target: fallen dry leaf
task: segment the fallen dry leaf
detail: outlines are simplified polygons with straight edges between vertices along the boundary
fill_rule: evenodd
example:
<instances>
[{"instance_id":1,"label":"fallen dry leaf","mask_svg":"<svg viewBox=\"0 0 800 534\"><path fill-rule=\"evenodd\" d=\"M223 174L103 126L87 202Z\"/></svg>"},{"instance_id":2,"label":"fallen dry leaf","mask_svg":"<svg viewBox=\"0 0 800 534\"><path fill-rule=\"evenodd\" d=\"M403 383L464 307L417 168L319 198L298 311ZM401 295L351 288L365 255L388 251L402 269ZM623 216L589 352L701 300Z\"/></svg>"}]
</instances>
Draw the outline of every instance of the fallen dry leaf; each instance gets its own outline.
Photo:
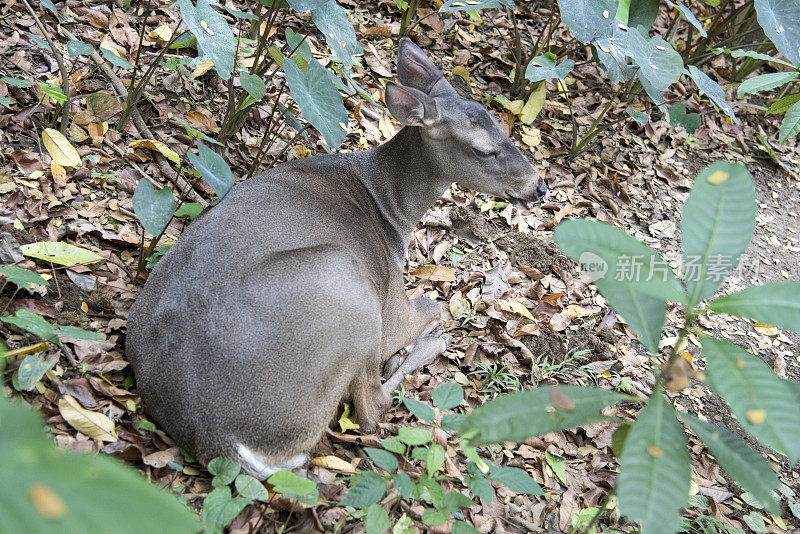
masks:
<instances>
[{"instance_id":1,"label":"fallen dry leaf","mask_svg":"<svg viewBox=\"0 0 800 534\"><path fill-rule=\"evenodd\" d=\"M164 143L160 141L149 139L140 139L130 143L128 147L135 148L147 148L158 152L168 159L176 164L180 165L180 159L179 155Z\"/></svg>"},{"instance_id":2,"label":"fallen dry leaf","mask_svg":"<svg viewBox=\"0 0 800 534\"><path fill-rule=\"evenodd\" d=\"M438 265L427 265L418 268L410 273L412 276L433 281L451 282L456 280L455 274L449 268Z\"/></svg>"},{"instance_id":3,"label":"fallen dry leaf","mask_svg":"<svg viewBox=\"0 0 800 534\"><path fill-rule=\"evenodd\" d=\"M87 410L80 405L77 400L67 394L58 402L58 408L60 413L66 422L83 434L101 442L113 442L118 440L115 430L115 426L112 420L107 416L101 413Z\"/></svg>"},{"instance_id":4,"label":"fallen dry leaf","mask_svg":"<svg viewBox=\"0 0 800 534\"><path fill-rule=\"evenodd\" d=\"M42 137L45 147L53 160L60 165L64 167L75 167L81 165L81 159L76 150L70 143L63 134L56 130L51 128L46 128L43 132Z\"/></svg>"}]
</instances>

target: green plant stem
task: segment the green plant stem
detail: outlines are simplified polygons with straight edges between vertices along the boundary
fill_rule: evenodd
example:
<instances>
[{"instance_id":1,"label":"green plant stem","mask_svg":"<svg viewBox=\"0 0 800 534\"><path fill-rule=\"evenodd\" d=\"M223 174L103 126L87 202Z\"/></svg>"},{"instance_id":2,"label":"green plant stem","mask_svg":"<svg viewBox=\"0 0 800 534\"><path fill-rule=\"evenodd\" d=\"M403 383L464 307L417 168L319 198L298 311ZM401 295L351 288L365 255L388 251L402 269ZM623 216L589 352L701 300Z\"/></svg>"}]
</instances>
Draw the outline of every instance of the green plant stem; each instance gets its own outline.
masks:
<instances>
[{"instance_id":1,"label":"green plant stem","mask_svg":"<svg viewBox=\"0 0 800 534\"><path fill-rule=\"evenodd\" d=\"M308 125L304 125L302 129L297 132L292 138L284 147L275 157L268 167L267 170L271 169L289 149L295 139L303 133L307 129Z\"/></svg>"},{"instance_id":2,"label":"green plant stem","mask_svg":"<svg viewBox=\"0 0 800 534\"><path fill-rule=\"evenodd\" d=\"M22 0L27 9L32 16L36 24L50 48L58 66L62 84L62 91L66 98L61 111L62 116L59 130L63 135L67 134L69 118L71 90L68 73L63 61L62 55L56 47L53 40L50 36L45 27L27 0ZM61 23L56 16L56 25Z\"/></svg>"},{"instance_id":3,"label":"green plant stem","mask_svg":"<svg viewBox=\"0 0 800 534\"><path fill-rule=\"evenodd\" d=\"M558 25L560 21L554 22L555 10L551 6L550 14L544 28L548 30L546 33L543 31L540 33L534 46L534 57L539 55L544 48L549 45L549 41L555 29ZM543 40L544 34L547 37Z\"/></svg>"},{"instance_id":4,"label":"green plant stem","mask_svg":"<svg viewBox=\"0 0 800 534\"><path fill-rule=\"evenodd\" d=\"M633 78L625 84L620 86L616 93L612 97L578 143L572 147L568 155L568 158L572 158L582 151L586 144L594 138L599 124L614 104L620 94L631 85Z\"/></svg>"},{"instance_id":5,"label":"green plant stem","mask_svg":"<svg viewBox=\"0 0 800 534\"><path fill-rule=\"evenodd\" d=\"M143 42L147 16L146 15L150 8L150 1L147 0L144 7L144 11L142 15L139 33L139 39L134 62L134 66L131 77L130 87L134 87L136 77L139 67L140 55Z\"/></svg>"},{"instance_id":6,"label":"green plant stem","mask_svg":"<svg viewBox=\"0 0 800 534\"><path fill-rule=\"evenodd\" d=\"M514 56L515 66L515 72L514 79L512 83L511 93L516 96L521 90L525 83L525 71L527 67L527 57L524 53L522 48L521 39L516 16L513 10L507 8L507 12L512 22L513 34L513 41L512 52Z\"/></svg>"},{"instance_id":7,"label":"green plant stem","mask_svg":"<svg viewBox=\"0 0 800 534\"><path fill-rule=\"evenodd\" d=\"M419 0L407 0L407 6L402 16L401 25L399 32L399 36L405 36L411 21L416 13L419 4Z\"/></svg>"}]
</instances>

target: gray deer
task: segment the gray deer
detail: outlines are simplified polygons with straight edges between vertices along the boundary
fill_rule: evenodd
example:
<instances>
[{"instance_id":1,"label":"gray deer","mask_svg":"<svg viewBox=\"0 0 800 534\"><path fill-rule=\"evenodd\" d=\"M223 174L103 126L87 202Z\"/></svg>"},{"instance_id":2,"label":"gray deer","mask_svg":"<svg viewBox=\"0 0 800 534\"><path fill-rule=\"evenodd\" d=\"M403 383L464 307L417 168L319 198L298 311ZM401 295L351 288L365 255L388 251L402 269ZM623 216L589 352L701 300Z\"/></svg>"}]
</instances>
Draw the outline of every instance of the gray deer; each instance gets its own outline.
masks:
<instances>
[{"instance_id":1,"label":"gray deer","mask_svg":"<svg viewBox=\"0 0 800 534\"><path fill-rule=\"evenodd\" d=\"M263 480L276 471L303 466L344 398L352 402L361 432L373 432L394 391L408 374L431 362L446 349L445 340L433 332L441 317L437 303L425 297L409 300L404 291L403 271L407 246L417 222L453 182L506 199L526 209L546 192L546 185L487 110L477 102L461 98L419 47L404 37L399 43L398 83L388 82L385 92L388 109L405 127L387 143L367 151L312 157L288 162L235 186L221 202L192 223L154 269L128 316L127 350L145 410L182 446L204 463L221 456L239 460L245 472ZM400 367L381 385L381 364L405 347L410 347Z\"/></svg>"}]
</instances>

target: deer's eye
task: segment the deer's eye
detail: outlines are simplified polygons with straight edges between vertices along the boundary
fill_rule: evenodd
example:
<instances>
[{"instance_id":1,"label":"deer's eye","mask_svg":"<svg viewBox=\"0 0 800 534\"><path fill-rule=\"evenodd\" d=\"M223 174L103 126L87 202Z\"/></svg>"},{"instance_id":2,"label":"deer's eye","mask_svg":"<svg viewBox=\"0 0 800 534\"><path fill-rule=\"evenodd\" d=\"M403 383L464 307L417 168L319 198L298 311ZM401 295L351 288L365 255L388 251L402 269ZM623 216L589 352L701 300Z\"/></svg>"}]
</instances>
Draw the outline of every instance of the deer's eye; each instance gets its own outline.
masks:
<instances>
[{"instance_id":1,"label":"deer's eye","mask_svg":"<svg viewBox=\"0 0 800 534\"><path fill-rule=\"evenodd\" d=\"M485 152L473 147L472 149L475 155L479 158L485 159L494 158L497 156L497 152Z\"/></svg>"}]
</instances>

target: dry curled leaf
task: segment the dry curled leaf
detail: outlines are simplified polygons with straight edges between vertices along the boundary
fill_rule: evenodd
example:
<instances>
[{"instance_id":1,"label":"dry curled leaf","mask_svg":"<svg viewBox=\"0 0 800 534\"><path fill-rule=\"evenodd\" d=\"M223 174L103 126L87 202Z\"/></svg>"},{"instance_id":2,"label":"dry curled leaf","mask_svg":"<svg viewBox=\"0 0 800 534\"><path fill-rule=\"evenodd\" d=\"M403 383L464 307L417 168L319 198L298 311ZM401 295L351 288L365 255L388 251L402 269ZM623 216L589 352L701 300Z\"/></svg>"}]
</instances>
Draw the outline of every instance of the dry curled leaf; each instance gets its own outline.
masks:
<instances>
[{"instance_id":1,"label":"dry curled leaf","mask_svg":"<svg viewBox=\"0 0 800 534\"><path fill-rule=\"evenodd\" d=\"M166 144L160 141L149 139L141 139L132 142L128 145L132 148L147 148L158 152L171 161L178 165L180 164L180 158L178 154L167 146Z\"/></svg>"},{"instance_id":2,"label":"dry curled leaf","mask_svg":"<svg viewBox=\"0 0 800 534\"><path fill-rule=\"evenodd\" d=\"M457 280L452 270L446 267L438 265L427 265L418 268L410 273L412 275L416 277L433 281L450 282Z\"/></svg>"},{"instance_id":3,"label":"dry curled leaf","mask_svg":"<svg viewBox=\"0 0 800 534\"><path fill-rule=\"evenodd\" d=\"M60 413L66 422L83 434L101 442L113 442L118 440L115 430L115 426L112 420L107 416L101 413L89 411L81 406L78 401L69 395L65 395L58 403L58 408Z\"/></svg>"},{"instance_id":4,"label":"dry curled leaf","mask_svg":"<svg viewBox=\"0 0 800 534\"><path fill-rule=\"evenodd\" d=\"M330 455L318 457L310 459L311 464L330 470L346 473L355 473L356 471L352 464L336 456Z\"/></svg>"},{"instance_id":5,"label":"dry curled leaf","mask_svg":"<svg viewBox=\"0 0 800 534\"><path fill-rule=\"evenodd\" d=\"M81 159L76 150L70 143L65 136L55 129L47 128L43 132L42 137L45 147L53 160L60 165L64 167L75 167L81 165Z\"/></svg>"}]
</instances>

